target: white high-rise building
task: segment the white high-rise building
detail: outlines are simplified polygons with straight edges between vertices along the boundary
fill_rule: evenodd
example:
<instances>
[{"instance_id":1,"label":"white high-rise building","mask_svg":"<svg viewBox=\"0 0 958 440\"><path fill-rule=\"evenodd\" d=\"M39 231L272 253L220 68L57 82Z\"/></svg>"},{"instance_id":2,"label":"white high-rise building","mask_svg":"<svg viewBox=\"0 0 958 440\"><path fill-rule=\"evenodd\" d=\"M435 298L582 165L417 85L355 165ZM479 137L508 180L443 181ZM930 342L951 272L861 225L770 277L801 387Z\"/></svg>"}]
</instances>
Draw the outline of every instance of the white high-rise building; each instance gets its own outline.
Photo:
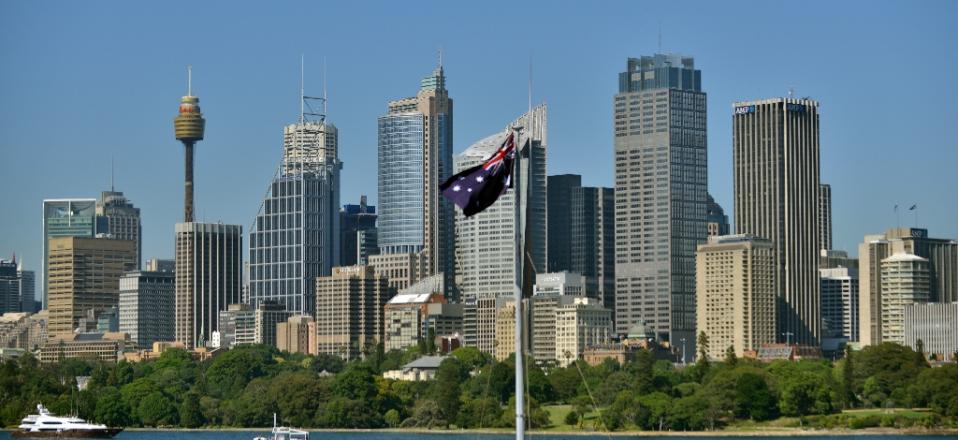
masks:
<instances>
[{"instance_id":1,"label":"white high-rise building","mask_svg":"<svg viewBox=\"0 0 958 440\"><path fill-rule=\"evenodd\" d=\"M917 303L927 303L931 295L929 260L912 254L902 253L897 253L881 261L881 332L882 342L892 342L905 345L905 307Z\"/></svg>"},{"instance_id":2,"label":"white high-rise building","mask_svg":"<svg viewBox=\"0 0 958 440\"><path fill-rule=\"evenodd\" d=\"M175 317L175 277L173 271L163 272L134 271L125 273L119 280L119 331L128 334L132 342L140 349L150 348L155 341L172 341L174 337Z\"/></svg>"},{"instance_id":3,"label":"white high-rise building","mask_svg":"<svg viewBox=\"0 0 958 440\"><path fill-rule=\"evenodd\" d=\"M465 304L464 321L465 344L489 353L493 353L495 336L496 297L513 296L516 283L515 263L517 214L513 189L508 189L491 207L471 217L465 217L460 210L456 210L456 284ZM522 146L531 137L531 152L522 158L523 167L519 181L523 188L529 184L527 218L532 246L526 250L531 256L532 265L544 271L546 258L546 160L547 148L546 125L546 105L540 105L508 125L505 130L477 142L455 158L455 172L480 164L501 146L511 127L519 125L525 128L516 147Z\"/></svg>"}]
</instances>

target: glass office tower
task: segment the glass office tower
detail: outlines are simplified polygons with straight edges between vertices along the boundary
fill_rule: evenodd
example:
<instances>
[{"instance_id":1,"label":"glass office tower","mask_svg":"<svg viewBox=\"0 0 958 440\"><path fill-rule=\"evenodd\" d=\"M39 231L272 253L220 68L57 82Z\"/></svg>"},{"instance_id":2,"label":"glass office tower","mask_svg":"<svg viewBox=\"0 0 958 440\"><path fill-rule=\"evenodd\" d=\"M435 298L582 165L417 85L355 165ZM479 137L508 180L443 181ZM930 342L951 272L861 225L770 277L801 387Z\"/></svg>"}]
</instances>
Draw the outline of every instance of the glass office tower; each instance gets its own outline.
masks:
<instances>
[{"instance_id":1,"label":"glass office tower","mask_svg":"<svg viewBox=\"0 0 958 440\"><path fill-rule=\"evenodd\" d=\"M284 127L284 160L281 172L271 183L268 193L258 213L250 235L249 300L254 309L264 302L282 304L286 310L302 314L312 314L315 310L315 278L330 275L332 267L339 265L340 250L339 179L341 164L337 158L338 131L330 122L306 122Z\"/></svg>"}]
</instances>

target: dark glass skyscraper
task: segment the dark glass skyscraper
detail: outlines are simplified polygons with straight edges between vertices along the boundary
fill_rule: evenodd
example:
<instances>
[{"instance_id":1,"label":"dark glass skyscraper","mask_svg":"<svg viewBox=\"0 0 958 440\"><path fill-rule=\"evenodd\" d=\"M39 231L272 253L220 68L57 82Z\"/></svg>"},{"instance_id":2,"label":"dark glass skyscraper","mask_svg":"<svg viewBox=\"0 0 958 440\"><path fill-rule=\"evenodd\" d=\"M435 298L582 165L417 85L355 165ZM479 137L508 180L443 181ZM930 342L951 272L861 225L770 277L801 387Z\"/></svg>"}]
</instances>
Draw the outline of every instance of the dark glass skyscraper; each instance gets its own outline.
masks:
<instances>
[{"instance_id":1,"label":"dark glass skyscraper","mask_svg":"<svg viewBox=\"0 0 958 440\"><path fill-rule=\"evenodd\" d=\"M654 328L659 339L677 346L683 338L687 344L695 339L695 247L706 240L707 165L706 122L706 95L702 90L701 71L695 68L693 58L669 53L628 59L626 71L619 74L619 93L614 96L615 199L615 301L616 333L626 333L630 327L644 323Z\"/></svg>"},{"instance_id":2,"label":"dark glass skyscraper","mask_svg":"<svg viewBox=\"0 0 958 440\"><path fill-rule=\"evenodd\" d=\"M606 308L614 309L615 282L614 277L615 264L614 241L614 192L611 188L581 187L581 176L569 174L548 176L547 193L548 271L553 273L565 271L582 275L585 281L584 292L587 296L600 299Z\"/></svg>"},{"instance_id":3,"label":"dark glass skyscraper","mask_svg":"<svg viewBox=\"0 0 958 440\"><path fill-rule=\"evenodd\" d=\"M367 204L367 198L363 194L358 205L350 204L344 205L340 212L341 236L341 248L340 266L350 266L358 264L367 264L364 258L372 254L378 253L376 222L376 207Z\"/></svg>"}]
</instances>

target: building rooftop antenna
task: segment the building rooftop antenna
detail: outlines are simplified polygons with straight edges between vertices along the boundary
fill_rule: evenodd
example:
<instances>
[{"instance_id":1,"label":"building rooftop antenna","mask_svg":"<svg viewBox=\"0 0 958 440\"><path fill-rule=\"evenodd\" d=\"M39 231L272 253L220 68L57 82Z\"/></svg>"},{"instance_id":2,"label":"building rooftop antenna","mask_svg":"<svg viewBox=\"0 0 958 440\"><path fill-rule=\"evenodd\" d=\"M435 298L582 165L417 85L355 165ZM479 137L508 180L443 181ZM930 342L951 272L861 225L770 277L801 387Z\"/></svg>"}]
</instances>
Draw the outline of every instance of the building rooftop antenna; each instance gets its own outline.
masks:
<instances>
[{"instance_id":1,"label":"building rooftop antenna","mask_svg":"<svg viewBox=\"0 0 958 440\"><path fill-rule=\"evenodd\" d=\"M659 22L658 37L658 52L662 54L662 30L661 21Z\"/></svg>"},{"instance_id":2,"label":"building rooftop antenna","mask_svg":"<svg viewBox=\"0 0 958 440\"><path fill-rule=\"evenodd\" d=\"M299 121L301 125L305 124L305 104L304 81L304 54L301 53L301 67L300 100L300 121Z\"/></svg>"},{"instance_id":3,"label":"building rooftop antenna","mask_svg":"<svg viewBox=\"0 0 958 440\"><path fill-rule=\"evenodd\" d=\"M328 104L327 95L327 65L326 58L324 55L323 60L323 112L324 116L327 115L327 102Z\"/></svg>"},{"instance_id":4,"label":"building rooftop antenna","mask_svg":"<svg viewBox=\"0 0 958 440\"><path fill-rule=\"evenodd\" d=\"M192 89L191 85L192 81L191 82L192 74L192 66L188 64L188 91L187 96L192 96Z\"/></svg>"},{"instance_id":5,"label":"building rooftop antenna","mask_svg":"<svg viewBox=\"0 0 958 440\"><path fill-rule=\"evenodd\" d=\"M115 156L111 155L111 190L109 191L114 192L115 190L114 184L115 166L115 162L114 157Z\"/></svg>"}]
</instances>

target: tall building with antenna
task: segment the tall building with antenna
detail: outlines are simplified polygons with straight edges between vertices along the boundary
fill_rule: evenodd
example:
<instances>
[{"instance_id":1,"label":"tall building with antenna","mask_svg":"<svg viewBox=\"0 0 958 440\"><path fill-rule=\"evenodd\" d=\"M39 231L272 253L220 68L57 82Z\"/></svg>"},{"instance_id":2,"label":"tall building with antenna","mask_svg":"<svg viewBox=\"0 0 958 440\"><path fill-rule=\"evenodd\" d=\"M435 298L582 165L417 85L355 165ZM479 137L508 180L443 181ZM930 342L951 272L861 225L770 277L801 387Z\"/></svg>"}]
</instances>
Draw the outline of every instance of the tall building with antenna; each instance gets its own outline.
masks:
<instances>
[{"instance_id":1,"label":"tall building with antenna","mask_svg":"<svg viewBox=\"0 0 958 440\"><path fill-rule=\"evenodd\" d=\"M333 266L339 266L340 250L340 217L339 212L341 163L338 159L338 132L335 126L326 120L326 95L325 80L323 98L306 96L302 82L300 93L300 112L298 122L284 127L282 160L271 182L250 231L249 300L254 308L264 303L282 304L286 310L302 314L314 314L316 305L315 282L317 277L331 275Z\"/></svg>"},{"instance_id":2,"label":"tall building with antenna","mask_svg":"<svg viewBox=\"0 0 958 440\"><path fill-rule=\"evenodd\" d=\"M425 276L444 272L445 287L454 288L454 212L451 204L439 194L438 185L452 175L453 165L452 149L453 141L453 103L445 86L445 77L440 55L439 65L432 73L421 80L420 89L416 96L389 102L387 114L378 118L378 159L379 245L381 254L422 253L426 263ZM452 291L449 298L454 300L459 296Z\"/></svg>"}]
</instances>

